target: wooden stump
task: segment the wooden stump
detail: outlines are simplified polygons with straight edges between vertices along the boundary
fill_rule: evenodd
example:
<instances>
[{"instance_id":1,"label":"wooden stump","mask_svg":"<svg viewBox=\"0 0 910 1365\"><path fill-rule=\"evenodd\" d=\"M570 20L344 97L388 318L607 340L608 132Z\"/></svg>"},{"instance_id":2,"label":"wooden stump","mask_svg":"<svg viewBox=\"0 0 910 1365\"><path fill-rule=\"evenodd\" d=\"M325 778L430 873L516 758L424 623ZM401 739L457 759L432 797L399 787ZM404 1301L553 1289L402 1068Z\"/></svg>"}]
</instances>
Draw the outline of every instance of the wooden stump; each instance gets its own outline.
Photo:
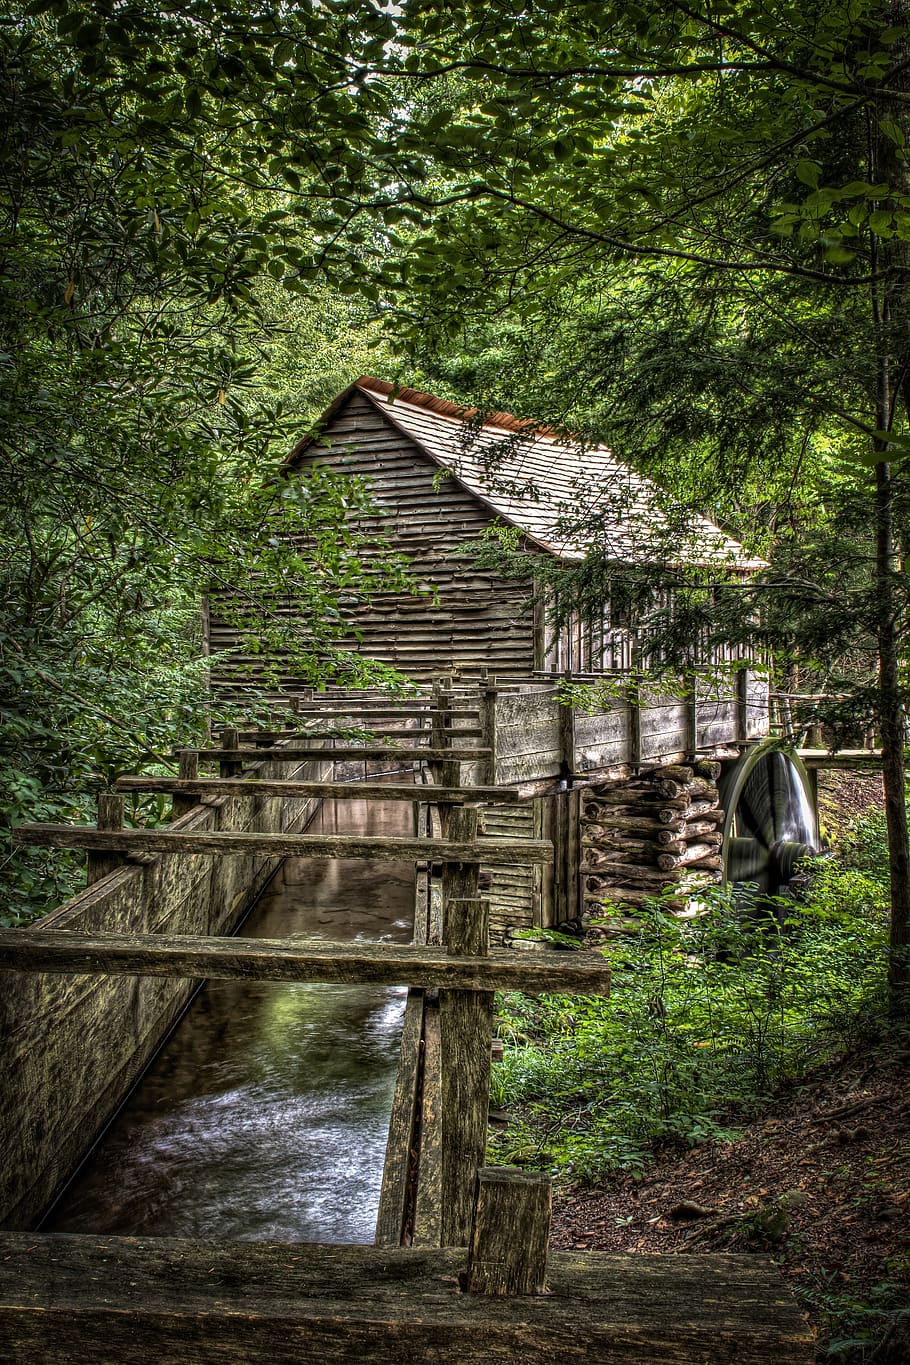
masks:
<instances>
[{"instance_id":1,"label":"wooden stump","mask_svg":"<svg viewBox=\"0 0 910 1365\"><path fill-rule=\"evenodd\" d=\"M464 1285L467 1292L498 1296L539 1294L544 1292L552 1203L552 1184L549 1176L506 1167L481 1169L478 1174L467 1269Z\"/></svg>"}]
</instances>

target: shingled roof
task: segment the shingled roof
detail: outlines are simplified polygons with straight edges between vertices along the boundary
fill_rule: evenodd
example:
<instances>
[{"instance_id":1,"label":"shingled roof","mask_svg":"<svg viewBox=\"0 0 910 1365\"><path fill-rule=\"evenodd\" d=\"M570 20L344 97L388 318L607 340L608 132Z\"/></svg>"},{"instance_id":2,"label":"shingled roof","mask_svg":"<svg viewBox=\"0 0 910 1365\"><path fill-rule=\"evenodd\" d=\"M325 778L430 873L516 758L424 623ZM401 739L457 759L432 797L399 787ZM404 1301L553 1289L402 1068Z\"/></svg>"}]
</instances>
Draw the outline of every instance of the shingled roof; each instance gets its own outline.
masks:
<instances>
[{"instance_id":1,"label":"shingled roof","mask_svg":"<svg viewBox=\"0 0 910 1365\"><path fill-rule=\"evenodd\" d=\"M503 412L485 414L421 392L364 375L342 392L319 421L323 431L356 391L364 395L432 461L450 473L510 526L518 528L533 544L567 561L581 561L593 549L624 562L664 561L729 568L743 573L761 568L764 562L748 556L741 545L707 518L684 510L653 482L617 460L608 448L577 442L551 428L536 426ZM290 466L319 443L319 436L304 439L288 458Z\"/></svg>"}]
</instances>

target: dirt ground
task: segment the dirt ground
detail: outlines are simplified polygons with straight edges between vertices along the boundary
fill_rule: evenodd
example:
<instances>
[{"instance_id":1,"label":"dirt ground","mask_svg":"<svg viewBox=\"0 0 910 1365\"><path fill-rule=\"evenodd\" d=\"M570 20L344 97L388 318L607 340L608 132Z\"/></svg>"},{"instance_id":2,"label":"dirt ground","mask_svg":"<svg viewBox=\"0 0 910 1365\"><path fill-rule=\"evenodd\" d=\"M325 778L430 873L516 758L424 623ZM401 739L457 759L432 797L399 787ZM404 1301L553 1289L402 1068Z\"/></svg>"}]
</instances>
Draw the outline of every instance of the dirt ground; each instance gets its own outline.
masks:
<instances>
[{"instance_id":1,"label":"dirt ground","mask_svg":"<svg viewBox=\"0 0 910 1365\"><path fill-rule=\"evenodd\" d=\"M877 773L858 773L850 771L821 770L818 783L819 815L822 830L829 840L836 840L847 828L851 822L871 809L883 810L883 791L881 775Z\"/></svg>"}]
</instances>

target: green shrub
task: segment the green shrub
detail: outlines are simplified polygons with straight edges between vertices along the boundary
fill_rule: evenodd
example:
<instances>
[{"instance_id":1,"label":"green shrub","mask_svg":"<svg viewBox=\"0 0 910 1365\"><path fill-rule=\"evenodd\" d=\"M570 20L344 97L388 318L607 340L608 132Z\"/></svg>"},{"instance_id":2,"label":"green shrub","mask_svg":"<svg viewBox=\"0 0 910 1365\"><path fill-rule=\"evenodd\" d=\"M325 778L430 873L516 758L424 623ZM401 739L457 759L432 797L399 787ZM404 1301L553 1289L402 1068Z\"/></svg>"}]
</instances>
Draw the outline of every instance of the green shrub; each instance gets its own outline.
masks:
<instances>
[{"instance_id":1,"label":"green shrub","mask_svg":"<svg viewBox=\"0 0 910 1365\"><path fill-rule=\"evenodd\" d=\"M782 916L744 917L721 888L706 899L706 915L681 922L656 900L639 912L640 931L608 944L603 951L613 968L613 993L609 1000L551 996L532 1000L514 993L500 997L500 1029L507 1046L503 1065L494 1068L493 1104L513 1111L509 1128L491 1141L491 1159L554 1168L576 1179L600 1180L612 1170L641 1168L655 1144L687 1145L726 1136L779 1086L856 1043L879 1027L884 1011L888 888L880 868L881 836L873 819L858 825L846 855L819 861L813 868L803 903L786 905Z\"/></svg>"}]
</instances>

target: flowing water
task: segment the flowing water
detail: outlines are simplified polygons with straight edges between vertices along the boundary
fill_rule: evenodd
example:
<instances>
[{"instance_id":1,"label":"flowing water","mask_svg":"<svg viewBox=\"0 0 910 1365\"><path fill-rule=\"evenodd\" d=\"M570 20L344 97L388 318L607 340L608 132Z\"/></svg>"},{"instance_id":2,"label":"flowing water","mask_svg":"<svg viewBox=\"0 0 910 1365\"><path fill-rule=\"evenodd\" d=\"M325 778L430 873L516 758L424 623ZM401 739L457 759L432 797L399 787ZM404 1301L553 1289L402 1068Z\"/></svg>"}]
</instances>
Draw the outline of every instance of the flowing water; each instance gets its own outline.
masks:
<instances>
[{"instance_id":1,"label":"flowing water","mask_svg":"<svg viewBox=\"0 0 910 1365\"><path fill-rule=\"evenodd\" d=\"M93 1154L45 1223L45 1230L102 1234L212 1237L220 1239L372 1242L406 992L405 988L211 980L198 996ZM243 926L242 936L411 941L414 893L413 865L364 860L288 859ZM411 834L412 808L407 802L325 802L312 831Z\"/></svg>"}]
</instances>

